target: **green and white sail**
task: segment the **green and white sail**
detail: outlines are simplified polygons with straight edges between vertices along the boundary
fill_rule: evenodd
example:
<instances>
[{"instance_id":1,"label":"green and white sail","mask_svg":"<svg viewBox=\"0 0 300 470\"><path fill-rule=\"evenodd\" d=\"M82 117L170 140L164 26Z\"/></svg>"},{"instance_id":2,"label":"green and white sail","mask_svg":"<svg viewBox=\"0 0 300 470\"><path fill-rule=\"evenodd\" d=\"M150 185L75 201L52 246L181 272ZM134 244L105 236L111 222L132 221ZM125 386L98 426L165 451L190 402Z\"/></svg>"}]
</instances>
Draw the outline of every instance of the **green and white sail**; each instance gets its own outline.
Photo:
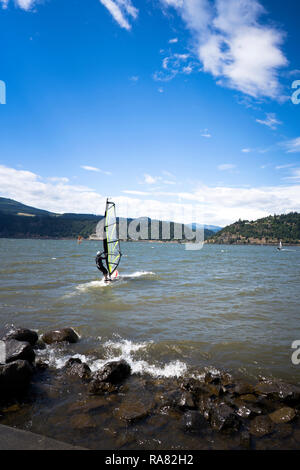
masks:
<instances>
[{"instance_id":1,"label":"green and white sail","mask_svg":"<svg viewBox=\"0 0 300 470\"><path fill-rule=\"evenodd\" d=\"M115 204L107 199L106 205L105 218L105 225L104 229L105 231L105 237L103 241L103 245L106 256L106 262L109 275L111 275L115 272L119 265L120 261L122 255L120 249L120 242L118 234L116 211Z\"/></svg>"}]
</instances>

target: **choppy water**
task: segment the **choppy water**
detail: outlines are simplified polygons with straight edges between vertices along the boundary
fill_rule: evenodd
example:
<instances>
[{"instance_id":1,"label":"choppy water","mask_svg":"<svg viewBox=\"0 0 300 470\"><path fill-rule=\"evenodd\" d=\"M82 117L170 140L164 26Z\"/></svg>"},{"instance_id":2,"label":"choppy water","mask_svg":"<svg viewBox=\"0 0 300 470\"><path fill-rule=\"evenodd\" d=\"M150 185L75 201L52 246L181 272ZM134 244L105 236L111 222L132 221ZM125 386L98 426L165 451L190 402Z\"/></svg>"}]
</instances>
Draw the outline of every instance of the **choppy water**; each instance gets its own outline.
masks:
<instances>
[{"instance_id":1,"label":"choppy water","mask_svg":"<svg viewBox=\"0 0 300 470\"><path fill-rule=\"evenodd\" d=\"M48 359L57 367L61 367L70 355L80 354L95 370L109 359L122 357L129 361L134 371L150 373L155 376L179 376L209 366L226 369L238 375L254 379L261 375L278 377L294 382L300 381L300 367L291 364L292 342L300 339L299 323L300 285L300 248L290 246L280 253L273 247L249 246L206 246L200 251L186 251L181 244L123 243L122 250L124 254L120 268L121 279L109 286L103 283L95 266L94 258L100 244L96 242L83 242L80 246L74 241L0 239L0 324L11 323L36 329L41 333L46 330L66 326L74 327L83 339L67 353L49 355Z\"/></svg>"}]
</instances>

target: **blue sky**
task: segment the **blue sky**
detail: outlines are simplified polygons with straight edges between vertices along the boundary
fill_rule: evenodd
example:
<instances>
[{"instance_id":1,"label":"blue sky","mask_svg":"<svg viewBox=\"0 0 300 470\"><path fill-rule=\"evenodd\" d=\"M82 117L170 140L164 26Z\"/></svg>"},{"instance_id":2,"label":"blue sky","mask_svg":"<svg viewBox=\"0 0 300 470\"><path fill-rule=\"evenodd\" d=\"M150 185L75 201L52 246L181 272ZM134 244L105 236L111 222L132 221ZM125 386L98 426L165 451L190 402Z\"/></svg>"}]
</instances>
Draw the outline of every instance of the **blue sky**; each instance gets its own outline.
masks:
<instances>
[{"instance_id":1,"label":"blue sky","mask_svg":"<svg viewBox=\"0 0 300 470\"><path fill-rule=\"evenodd\" d=\"M58 212L82 212L103 213L105 197L110 196L117 201L120 215L156 217L181 221L196 220L209 224L224 225L239 219L253 219L270 214L300 210L300 105L292 103L292 84L300 79L299 34L298 22L300 7L294 0L264 0L43 0L0 0L0 35L1 53L0 80L6 84L6 104L0 104L0 196L9 197L34 206Z\"/></svg>"}]
</instances>

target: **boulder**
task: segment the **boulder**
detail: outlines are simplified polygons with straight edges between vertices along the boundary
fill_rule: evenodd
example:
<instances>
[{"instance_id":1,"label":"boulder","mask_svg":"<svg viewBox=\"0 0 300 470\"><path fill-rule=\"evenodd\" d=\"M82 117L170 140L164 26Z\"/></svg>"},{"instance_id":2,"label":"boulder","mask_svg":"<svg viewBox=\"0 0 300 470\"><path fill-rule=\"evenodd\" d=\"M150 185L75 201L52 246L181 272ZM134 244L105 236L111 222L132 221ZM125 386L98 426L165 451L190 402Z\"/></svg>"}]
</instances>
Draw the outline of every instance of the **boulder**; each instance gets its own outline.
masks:
<instances>
[{"instance_id":1,"label":"boulder","mask_svg":"<svg viewBox=\"0 0 300 470\"><path fill-rule=\"evenodd\" d=\"M300 404L300 387L295 385L289 384L279 381L267 381L259 383L255 386L255 392L257 395L265 397L269 399L278 400L287 403Z\"/></svg>"},{"instance_id":2,"label":"boulder","mask_svg":"<svg viewBox=\"0 0 300 470\"><path fill-rule=\"evenodd\" d=\"M71 328L64 328L62 329L50 331L47 332L42 335L42 339L46 344L50 344L63 342L74 343L78 342L79 338L78 334Z\"/></svg>"},{"instance_id":3,"label":"boulder","mask_svg":"<svg viewBox=\"0 0 300 470\"><path fill-rule=\"evenodd\" d=\"M35 361L35 353L31 345L27 342L20 341L13 339L5 341L5 353L6 363L13 362L19 360L26 360L31 363Z\"/></svg>"},{"instance_id":4,"label":"boulder","mask_svg":"<svg viewBox=\"0 0 300 470\"><path fill-rule=\"evenodd\" d=\"M213 429L217 431L225 431L223 430L236 431L239 427L239 421L237 416L234 410L225 403L214 404L211 410L210 423Z\"/></svg>"},{"instance_id":5,"label":"boulder","mask_svg":"<svg viewBox=\"0 0 300 470\"><path fill-rule=\"evenodd\" d=\"M108 382L102 382L94 379L93 381L93 378L89 385L88 392L92 395L102 395L106 394L115 393L119 391L119 386L117 385L112 384Z\"/></svg>"},{"instance_id":6,"label":"boulder","mask_svg":"<svg viewBox=\"0 0 300 470\"><path fill-rule=\"evenodd\" d=\"M101 382L107 382L113 384L118 384L125 380L131 373L131 368L129 364L124 360L114 361L108 363L100 370L93 374L93 380Z\"/></svg>"},{"instance_id":7,"label":"boulder","mask_svg":"<svg viewBox=\"0 0 300 470\"><path fill-rule=\"evenodd\" d=\"M33 372L33 368L28 361L21 360L17 360L8 364L0 365L0 396L14 396L23 391L27 388L31 380Z\"/></svg>"},{"instance_id":8,"label":"boulder","mask_svg":"<svg viewBox=\"0 0 300 470\"><path fill-rule=\"evenodd\" d=\"M185 409L194 409L195 405L192 394L186 390L176 389L159 394L156 398L162 408L163 407L168 406L172 408Z\"/></svg>"},{"instance_id":9,"label":"boulder","mask_svg":"<svg viewBox=\"0 0 300 470\"><path fill-rule=\"evenodd\" d=\"M295 410L289 407L284 407L275 411L269 415L270 419L275 423L277 424L286 423L290 423L296 416L296 414Z\"/></svg>"},{"instance_id":10,"label":"boulder","mask_svg":"<svg viewBox=\"0 0 300 470\"><path fill-rule=\"evenodd\" d=\"M70 358L65 365L64 369L67 374L71 376L77 376L83 380L84 381L89 381L91 377L91 370L89 366L85 363L81 363L83 362L78 358Z\"/></svg>"},{"instance_id":11,"label":"boulder","mask_svg":"<svg viewBox=\"0 0 300 470\"><path fill-rule=\"evenodd\" d=\"M208 423L203 414L202 414L198 411L194 410L190 410L186 412L185 413L182 420L185 431L190 432L200 432L204 430L207 430L208 424Z\"/></svg>"},{"instance_id":12,"label":"boulder","mask_svg":"<svg viewBox=\"0 0 300 470\"><path fill-rule=\"evenodd\" d=\"M7 326L1 331L0 335L0 339L4 340L4 341L12 339L17 340L22 342L26 342L33 346L37 343L38 339L38 334L34 331L29 329L16 327L13 325L9 326Z\"/></svg>"},{"instance_id":13,"label":"boulder","mask_svg":"<svg viewBox=\"0 0 300 470\"><path fill-rule=\"evenodd\" d=\"M273 432L275 428L274 424L269 417L264 415L265 416L258 416L254 418L250 425L250 429L249 430L250 434L256 437L263 437Z\"/></svg>"}]
</instances>

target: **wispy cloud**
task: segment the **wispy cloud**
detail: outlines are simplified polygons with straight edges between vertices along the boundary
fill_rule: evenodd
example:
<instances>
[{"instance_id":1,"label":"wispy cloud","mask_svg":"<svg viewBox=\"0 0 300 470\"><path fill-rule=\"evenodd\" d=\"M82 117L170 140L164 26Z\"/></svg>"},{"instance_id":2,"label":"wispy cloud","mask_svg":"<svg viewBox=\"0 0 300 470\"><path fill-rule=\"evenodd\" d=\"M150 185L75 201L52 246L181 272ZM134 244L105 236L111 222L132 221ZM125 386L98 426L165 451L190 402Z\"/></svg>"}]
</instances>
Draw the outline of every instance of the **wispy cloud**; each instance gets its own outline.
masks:
<instances>
[{"instance_id":1,"label":"wispy cloud","mask_svg":"<svg viewBox=\"0 0 300 470\"><path fill-rule=\"evenodd\" d=\"M282 146L288 154L289 153L299 153L300 151L300 137L296 137L298 138L293 139L280 143L280 146Z\"/></svg>"},{"instance_id":2,"label":"wispy cloud","mask_svg":"<svg viewBox=\"0 0 300 470\"><path fill-rule=\"evenodd\" d=\"M157 81L164 81L166 82L171 80L177 76L178 74L182 74L189 75L193 72L194 68L194 62L195 61L191 60L190 54L184 53L173 53L163 58L162 63L162 70L156 71L153 75L153 79Z\"/></svg>"},{"instance_id":3,"label":"wispy cloud","mask_svg":"<svg viewBox=\"0 0 300 470\"><path fill-rule=\"evenodd\" d=\"M212 136L210 132L209 133L208 129L205 129L201 131L201 136L205 138L211 138Z\"/></svg>"},{"instance_id":4,"label":"wispy cloud","mask_svg":"<svg viewBox=\"0 0 300 470\"><path fill-rule=\"evenodd\" d=\"M236 165L232 164L222 164L218 166L218 170L221 171L227 171L232 170L236 168Z\"/></svg>"},{"instance_id":5,"label":"wispy cloud","mask_svg":"<svg viewBox=\"0 0 300 470\"><path fill-rule=\"evenodd\" d=\"M99 0L102 5L105 6L119 26L127 30L131 30L131 26L128 19L136 19L138 15L138 10L135 8L130 0Z\"/></svg>"},{"instance_id":6,"label":"wispy cloud","mask_svg":"<svg viewBox=\"0 0 300 470\"><path fill-rule=\"evenodd\" d=\"M207 0L160 0L164 8L172 7L176 9L193 37L198 57L203 66L203 70L211 74L217 79L217 83L240 91L255 98L266 97L280 99L281 89L279 81L279 69L287 65L288 61L281 49L284 39L284 35L282 31L267 23L263 24L259 19L267 12L258 0L215 0L211 2Z\"/></svg>"},{"instance_id":7,"label":"wispy cloud","mask_svg":"<svg viewBox=\"0 0 300 470\"><path fill-rule=\"evenodd\" d=\"M278 126L282 124L283 123L279 121L276 116L275 113L267 113L266 116L266 118L262 120L260 119L256 119L256 122L262 125L264 125L268 127L273 130L276 130Z\"/></svg>"},{"instance_id":8,"label":"wispy cloud","mask_svg":"<svg viewBox=\"0 0 300 470\"><path fill-rule=\"evenodd\" d=\"M168 43L171 44L178 43L178 38L173 38L169 40Z\"/></svg>"},{"instance_id":9,"label":"wispy cloud","mask_svg":"<svg viewBox=\"0 0 300 470\"><path fill-rule=\"evenodd\" d=\"M102 169L95 167L92 166L82 165L81 168L87 171L96 172L101 173L107 175L111 175L111 172L102 170Z\"/></svg>"},{"instance_id":10,"label":"wispy cloud","mask_svg":"<svg viewBox=\"0 0 300 470\"><path fill-rule=\"evenodd\" d=\"M36 3L37 3L37 0L14 0L15 5L22 9L27 11L31 10ZM10 0L0 0L0 4L1 4L3 9L6 9L8 5Z\"/></svg>"},{"instance_id":11,"label":"wispy cloud","mask_svg":"<svg viewBox=\"0 0 300 470\"><path fill-rule=\"evenodd\" d=\"M242 149L242 152L245 153L250 153L251 151L251 149L249 148L246 148Z\"/></svg>"}]
</instances>

